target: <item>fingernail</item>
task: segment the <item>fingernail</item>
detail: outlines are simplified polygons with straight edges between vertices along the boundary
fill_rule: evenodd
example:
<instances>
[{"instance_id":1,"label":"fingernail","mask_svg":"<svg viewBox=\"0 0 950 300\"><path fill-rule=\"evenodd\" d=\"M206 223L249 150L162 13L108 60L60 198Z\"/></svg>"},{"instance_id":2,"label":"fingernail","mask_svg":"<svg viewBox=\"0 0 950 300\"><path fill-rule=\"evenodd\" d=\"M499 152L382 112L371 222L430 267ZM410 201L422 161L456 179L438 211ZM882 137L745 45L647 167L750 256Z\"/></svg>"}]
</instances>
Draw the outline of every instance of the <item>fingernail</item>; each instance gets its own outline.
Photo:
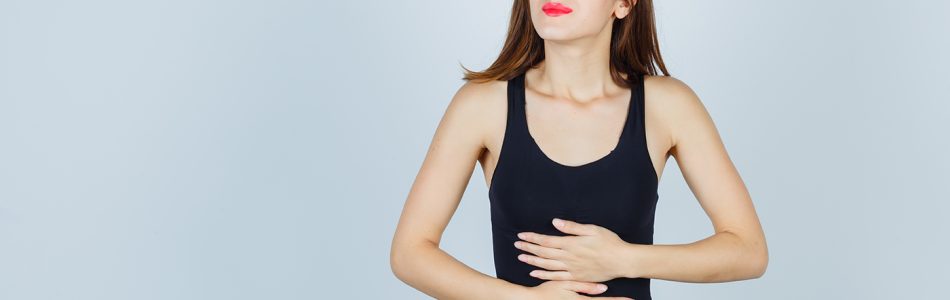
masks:
<instances>
[{"instance_id":1,"label":"fingernail","mask_svg":"<svg viewBox=\"0 0 950 300\"><path fill-rule=\"evenodd\" d=\"M554 225L559 227L563 225L563 220L562 220L558 218L554 218L553 221L553 223Z\"/></svg>"},{"instance_id":2,"label":"fingernail","mask_svg":"<svg viewBox=\"0 0 950 300\"><path fill-rule=\"evenodd\" d=\"M526 238L525 237L525 235L522 231L522 233L518 233L517 236L522 239Z\"/></svg>"},{"instance_id":3,"label":"fingernail","mask_svg":"<svg viewBox=\"0 0 950 300\"><path fill-rule=\"evenodd\" d=\"M598 290L603 291L604 291L608 288L607 287L606 285L599 285L598 288Z\"/></svg>"}]
</instances>

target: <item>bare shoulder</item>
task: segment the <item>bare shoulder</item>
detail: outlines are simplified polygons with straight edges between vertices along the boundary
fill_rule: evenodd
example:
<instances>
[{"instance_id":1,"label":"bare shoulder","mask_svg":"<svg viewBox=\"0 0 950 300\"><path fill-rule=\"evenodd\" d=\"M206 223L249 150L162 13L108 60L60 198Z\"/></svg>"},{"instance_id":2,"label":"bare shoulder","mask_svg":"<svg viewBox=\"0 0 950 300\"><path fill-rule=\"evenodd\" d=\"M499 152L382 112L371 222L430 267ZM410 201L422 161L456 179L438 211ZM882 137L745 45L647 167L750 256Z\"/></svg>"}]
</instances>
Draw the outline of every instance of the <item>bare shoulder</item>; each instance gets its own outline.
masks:
<instances>
[{"instance_id":1,"label":"bare shoulder","mask_svg":"<svg viewBox=\"0 0 950 300\"><path fill-rule=\"evenodd\" d=\"M672 76L651 76L647 75L644 79L646 98L650 103L654 107L665 111L670 110L695 109L703 104L693 90L688 84L677 78Z\"/></svg>"},{"instance_id":2,"label":"bare shoulder","mask_svg":"<svg viewBox=\"0 0 950 300\"><path fill-rule=\"evenodd\" d=\"M507 96L507 81L478 82L466 81L457 89L446 110L443 122L449 122L461 125L465 129L458 129L476 138L483 145L491 143L495 131L499 129L499 121L504 122L506 110Z\"/></svg>"},{"instance_id":3,"label":"bare shoulder","mask_svg":"<svg viewBox=\"0 0 950 300\"><path fill-rule=\"evenodd\" d=\"M452 99L453 105L457 105L469 109L483 109L488 108L496 102L505 101L507 81L497 81L482 82L465 81L458 89Z\"/></svg>"},{"instance_id":4,"label":"bare shoulder","mask_svg":"<svg viewBox=\"0 0 950 300\"><path fill-rule=\"evenodd\" d=\"M647 111L656 115L657 119L670 134L673 147L677 144L679 139L690 134L698 134L714 128L712 120L705 106L699 97L687 83L673 76L645 76L644 81Z\"/></svg>"}]
</instances>

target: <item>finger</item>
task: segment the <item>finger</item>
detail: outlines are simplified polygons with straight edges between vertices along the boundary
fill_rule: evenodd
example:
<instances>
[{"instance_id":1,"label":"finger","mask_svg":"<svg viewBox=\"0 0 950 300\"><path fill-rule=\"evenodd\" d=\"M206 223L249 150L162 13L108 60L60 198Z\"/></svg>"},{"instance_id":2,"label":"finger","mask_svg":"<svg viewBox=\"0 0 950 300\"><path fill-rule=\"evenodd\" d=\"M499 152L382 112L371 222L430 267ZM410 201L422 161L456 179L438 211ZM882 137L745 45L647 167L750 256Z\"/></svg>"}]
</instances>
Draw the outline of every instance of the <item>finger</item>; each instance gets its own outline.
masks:
<instances>
[{"instance_id":1,"label":"finger","mask_svg":"<svg viewBox=\"0 0 950 300\"><path fill-rule=\"evenodd\" d=\"M554 259L561 258L564 253L564 250L538 245L523 241L516 241L513 245L517 248L531 253L539 257Z\"/></svg>"},{"instance_id":2,"label":"finger","mask_svg":"<svg viewBox=\"0 0 950 300\"><path fill-rule=\"evenodd\" d=\"M554 271L563 270L567 270L566 264L560 261L551 259L543 258L531 255L525 254L520 254L517 258L521 261L541 268Z\"/></svg>"},{"instance_id":3,"label":"finger","mask_svg":"<svg viewBox=\"0 0 950 300\"><path fill-rule=\"evenodd\" d=\"M571 273L567 271L552 271L538 270L534 270L529 273L530 276L546 280L576 280Z\"/></svg>"},{"instance_id":4,"label":"finger","mask_svg":"<svg viewBox=\"0 0 950 300\"><path fill-rule=\"evenodd\" d=\"M545 235L532 232L522 232L517 235L523 240L547 247L561 249L565 244L568 237L558 236Z\"/></svg>"},{"instance_id":5,"label":"finger","mask_svg":"<svg viewBox=\"0 0 950 300\"><path fill-rule=\"evenodd\" d=\"M607 290L607 286L605 284L588 282L574 281L554 281L560 283L563 288L576 292L581 292L589 294L598 294L603 292Z\"/></svg>"},{"instance_id":6,"label":"finger","mask_svg":"<svg viewBox=\"0 0 950 300\"><path fill-rule=\"evenodd\" d=\"M578 223L573 221L556 218L551 221L557 229L561 231L569 234L578 235L594 235L598 233L599 226L592 224L588 224Z\"/></svg>"}]
</instances>

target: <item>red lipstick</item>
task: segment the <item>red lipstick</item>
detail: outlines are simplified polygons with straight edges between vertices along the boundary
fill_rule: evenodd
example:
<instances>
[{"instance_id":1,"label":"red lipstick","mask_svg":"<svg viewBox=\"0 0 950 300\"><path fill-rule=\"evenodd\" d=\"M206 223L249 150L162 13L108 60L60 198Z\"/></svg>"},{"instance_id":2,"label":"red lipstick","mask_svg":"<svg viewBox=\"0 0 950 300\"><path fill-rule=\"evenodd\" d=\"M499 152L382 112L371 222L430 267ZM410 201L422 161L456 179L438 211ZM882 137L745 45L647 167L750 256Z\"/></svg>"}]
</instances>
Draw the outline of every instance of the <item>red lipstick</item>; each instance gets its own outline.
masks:
<instances>
[{"instance_id":1,"label":"red lipstick","mask_svg":"<svg viewBox=\"0 0 950 300\"><path fill-rule=\"evenodd\" d=\"M572 12L572 9L558 2L548 2L543 5L542 9L546 15L554 17L564 15Z\"/></svg>"}]
</instances>

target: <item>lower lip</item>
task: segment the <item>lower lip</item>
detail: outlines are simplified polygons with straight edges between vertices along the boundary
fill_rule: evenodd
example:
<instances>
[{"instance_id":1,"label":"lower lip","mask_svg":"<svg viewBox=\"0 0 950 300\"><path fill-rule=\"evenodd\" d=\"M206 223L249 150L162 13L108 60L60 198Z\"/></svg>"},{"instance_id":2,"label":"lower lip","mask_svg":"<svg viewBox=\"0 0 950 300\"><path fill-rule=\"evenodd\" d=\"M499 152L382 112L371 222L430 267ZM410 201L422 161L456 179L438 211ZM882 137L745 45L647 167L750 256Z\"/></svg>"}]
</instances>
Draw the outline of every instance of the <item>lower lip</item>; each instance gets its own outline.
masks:
<instances>
[{"instance_id":1,"label":"lower lip","mask_svg":"<svg viewBox=\"0 0 950 300\"><path fill-rule=\"evenodd\" d=\"M569 12L564 11L560 10L546 10L544 11L546 15L554 17L568 14Z\"/></svg>"}]
</instances>

